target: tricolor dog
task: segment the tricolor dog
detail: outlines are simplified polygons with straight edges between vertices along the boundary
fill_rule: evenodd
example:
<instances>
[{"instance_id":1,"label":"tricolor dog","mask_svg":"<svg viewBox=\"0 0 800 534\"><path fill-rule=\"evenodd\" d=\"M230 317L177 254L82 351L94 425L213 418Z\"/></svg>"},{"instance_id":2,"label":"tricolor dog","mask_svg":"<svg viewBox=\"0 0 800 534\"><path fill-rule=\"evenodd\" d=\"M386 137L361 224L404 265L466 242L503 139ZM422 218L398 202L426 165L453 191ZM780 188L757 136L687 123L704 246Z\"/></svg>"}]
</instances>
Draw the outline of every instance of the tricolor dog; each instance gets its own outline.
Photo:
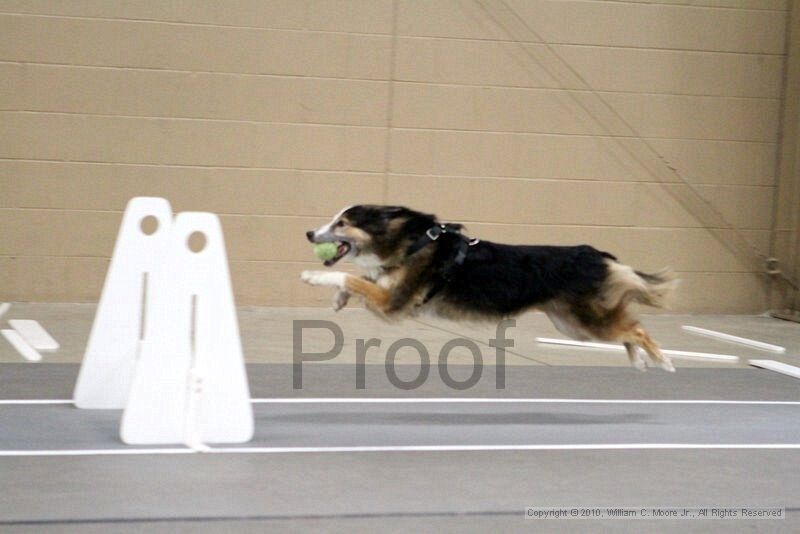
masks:
<instances>
[{"instance_id":1,"label":"tricolor dog","mask_svg":"<svg viewBox=\"0 0 800 534\"><path fill-rule=\"evenodd\" d=\"M336 255L324 263L328 268L345 258L352 260L361 270L361 276L335 271L304 271L300 278L309 284L335 288L334 309L341 309L353 293L363 298L368 309L386 319L399 318L425 313L456 320L497 320L514 316L529 310L545 312L559 331L573 339L615 341L624 344L632 364L642 371L646 365L636 349L641 346L656 365L673 372L673 364L659 349L632 312L630 304L634 302L662 308L678 284L669 268L653 274L643 273L621 263L612 255L589 246L519 246L472 239L462 234L462 224L441 222L433 215L395 206L357 205L343 209L327 224L306 234L311 243L333 242L337 245Z\"/></svg>"}]
</instances>

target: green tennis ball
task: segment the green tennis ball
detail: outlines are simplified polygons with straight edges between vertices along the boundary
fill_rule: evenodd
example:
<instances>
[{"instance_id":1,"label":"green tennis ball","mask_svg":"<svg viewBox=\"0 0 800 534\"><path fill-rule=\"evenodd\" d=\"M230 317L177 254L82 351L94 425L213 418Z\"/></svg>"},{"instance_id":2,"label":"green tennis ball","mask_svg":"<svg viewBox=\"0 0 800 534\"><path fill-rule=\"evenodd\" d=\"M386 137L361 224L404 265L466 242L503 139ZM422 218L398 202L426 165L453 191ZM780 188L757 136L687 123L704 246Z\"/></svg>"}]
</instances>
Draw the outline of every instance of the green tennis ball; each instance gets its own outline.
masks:
<instances>
[{"instance_id":1,"label":"green tennis ball","mask_svg":"<svg viewBox=\"0 0 800 534\"><path fill-rule=\"evenodd\" d=\"M327 261L332 259L336 256L338 247L333 243L327 242L329 243L321 243L314 245L313 250L316 257L323 261Z\"/></svg>"}]
</instances>

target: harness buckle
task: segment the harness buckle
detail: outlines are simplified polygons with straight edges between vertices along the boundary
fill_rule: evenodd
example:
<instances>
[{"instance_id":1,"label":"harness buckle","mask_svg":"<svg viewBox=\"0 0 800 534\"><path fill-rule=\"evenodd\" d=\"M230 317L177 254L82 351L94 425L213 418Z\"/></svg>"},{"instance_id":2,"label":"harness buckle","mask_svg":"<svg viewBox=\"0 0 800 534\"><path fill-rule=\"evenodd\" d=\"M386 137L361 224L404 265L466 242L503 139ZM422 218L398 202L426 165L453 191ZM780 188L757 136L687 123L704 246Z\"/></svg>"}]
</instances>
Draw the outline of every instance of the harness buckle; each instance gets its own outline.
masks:
<instances>
[{"instance_id":1,"label":"harness buckle","mask_svg":"<svg viewBox=\"0 0 800 534\"><path fill-rule=\"evenodd\" d=\"M425 233L428 238L432 241L434 241L438 239L440 235L446 231L444 224L439 226L435 226L428 229Z\"/></svg>"}]
</instances>

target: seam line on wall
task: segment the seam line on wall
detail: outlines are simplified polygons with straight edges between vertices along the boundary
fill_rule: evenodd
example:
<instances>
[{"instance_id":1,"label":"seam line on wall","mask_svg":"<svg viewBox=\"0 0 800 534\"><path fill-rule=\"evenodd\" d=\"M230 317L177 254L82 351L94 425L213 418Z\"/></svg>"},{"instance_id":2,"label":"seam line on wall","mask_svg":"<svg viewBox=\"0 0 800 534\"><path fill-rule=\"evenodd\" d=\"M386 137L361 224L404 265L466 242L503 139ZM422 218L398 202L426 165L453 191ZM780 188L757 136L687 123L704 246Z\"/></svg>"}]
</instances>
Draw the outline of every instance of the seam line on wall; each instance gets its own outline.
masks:
<instances>
[{"instance_id":1,"label":"seam line on wall","mask_svg":"<svg viewBox=\"0 0 800 534\"><path fill-rule=\"evenodd\" d=\"M0 11L0 16L27 18L38 18L125 23L130 24L145 24L205 28L216 28L251 31L338 35L347 36L356 36L368 38L391 38L391 33L374 33L354 31L336 31L320 29L298 28L263 27L242 25L231 25L196 22L188 22L152 19L101 17L96 17ZM651 49L656 50L667 50L748 54L765 55L782 55L778 52L751 52L705 49L688 49L634 46L636 45L609 46L598 43L575 43L556 41L551 41L550 45L564 45ZM404 35L398 37L409 38L485 41L530 44L541 44L536 41L475 37L459 37L428 35ZM725 10L725 8L719 8L700 6L667 5L668 8L677 9L692 7L710 10L718 9ZM788 11L772 10L760 10L743 9L739 11L750 11L758 13L773 13L786 15Z\"/></svg>"},{"instance_id":2,"label":"seam line on wall","mask_svg":"<svg viewBox=\"0 0 800 534\"><path fill-rule=\"evenodd\" d=\"M40 159L5 157L0 157L0 163L7 162L12 163L16 162L47 165L77 165L100 166L169 168L258 172L262 171L303 174L334 174L363 175L367 177L383 177L383 171L328 169L318 169L286 167L182 164L178 163L130 162L116 162L69 159ZM565 178L542 176L514 176L492 175L437 174L424 172L395 171L389 176L402 176L450 179L454 178L496 180L555 182L634 184L663 184L666 182L655 180L639 180L635 179L623 180L611 178ZM695 185L713 187L748 187L775 188L774 184L769 183L759 184L747 184L716 182L696 182ZM670 182L676 184L681 182Z\"/></svg>"},{"instance_id":3,"label":"seam line on wall","mask_svg":"<svg viewBox=\"0 0 800 534\"><path fill-rule=\"evenodd\" d=\"M299 127L307 127L331 129L360 129L383 130L387 126L348 124L299 122L267 121L259 121L239 119L229 119L186 117L175 117L111 114L78 112L17 110L0 109L0 114L11 115L30 115L103 118L144 121L202 122ZM774 145L778 142L764 140L691 137L649 136L619 134L563 133L544 131L518 131L454 128L416 127L410 126L394 126L391 130L418 132L438 132L478 134L552 137L575 137L597 139L618 139L670 141L707 141L731 143L743 143Z\"/></svg>"},{"instance_id":4,"label":"seam line on wall","mask_svg":"<svg viewBox=\"0 0 800 534\"><path fill-rule=\"evenodd\" d=\"M452 88L495 89L523 92L584 93L589 91L578 89L560 88L552 86L536 85L517 85L497 83L454 82L431 80L407 79L396 76L392 78L369 78L349 76L328 76L279 73L256 73L236 71L220 71L198 70L151 67L140 67L76 64L52 62L6 60L0 59L0 65L9 65L42 67L54 69L79 69L90 70L135 71L152 74L163 73L170 74L203 75L236 78L271 78L297 81L301 80L339 82L350 84L381 85L390 83ZM604 89L593 91L600 94L660 97L722 99L757 101L763 100L772 101L781 101L781 96L771 96L665 91L645 91Z\"/></svg>"},{"instance_id":5,"label":"seam line on wall","mask_svg":"<svg viewBox=\"0 0 800 534\"><path fill-rule=\"evenodd\" d=\"M653 2L653 0L580 0L585 3L597 3L602 4L606 3L635 5L645 7L677 7L693 9L710 10L747 11L782 13L786 13L787 9L750 7L743 7L697 4L677 4Z\"/></svg>"}]
</instances>

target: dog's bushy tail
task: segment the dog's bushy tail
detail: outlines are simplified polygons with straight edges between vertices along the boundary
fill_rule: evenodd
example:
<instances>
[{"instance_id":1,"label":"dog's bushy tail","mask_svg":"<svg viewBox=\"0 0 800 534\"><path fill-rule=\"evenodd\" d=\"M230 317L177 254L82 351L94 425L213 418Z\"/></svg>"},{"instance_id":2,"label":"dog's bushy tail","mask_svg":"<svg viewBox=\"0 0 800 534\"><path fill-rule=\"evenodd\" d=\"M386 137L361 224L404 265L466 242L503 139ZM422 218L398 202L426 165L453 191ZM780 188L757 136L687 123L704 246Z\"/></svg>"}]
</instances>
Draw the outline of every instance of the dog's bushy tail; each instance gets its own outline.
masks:
<instances>
[{"instance_id":1,"label":"dog's bushy tail","mask_svg":"<svg viewBox=\"0 0 800 534\"><path fill-rule=\"evenodd\" d=\"M604 286L604 300L609 309L632 302L636 302L658 308L668 308L679 282L671 268L666 268L654 273L645 273L635 270L628 266L614 261L609 261L609 275Z\"/></svg>"},{"instance_id":2,"label":"dog's bushy tail","mask_svg":"<svg viewBox=\"0 0 800 534\"><path fill-rule=\"evenodd\" d=\"M671 268L665 268L655 273L645 273L638 271L634 271L637 276L644 281L646 285L646 289L642 294L637 296L635 299L644 304L661 308L668 308L670 305L679 281Z\"/></svg>"}]
</instances>

